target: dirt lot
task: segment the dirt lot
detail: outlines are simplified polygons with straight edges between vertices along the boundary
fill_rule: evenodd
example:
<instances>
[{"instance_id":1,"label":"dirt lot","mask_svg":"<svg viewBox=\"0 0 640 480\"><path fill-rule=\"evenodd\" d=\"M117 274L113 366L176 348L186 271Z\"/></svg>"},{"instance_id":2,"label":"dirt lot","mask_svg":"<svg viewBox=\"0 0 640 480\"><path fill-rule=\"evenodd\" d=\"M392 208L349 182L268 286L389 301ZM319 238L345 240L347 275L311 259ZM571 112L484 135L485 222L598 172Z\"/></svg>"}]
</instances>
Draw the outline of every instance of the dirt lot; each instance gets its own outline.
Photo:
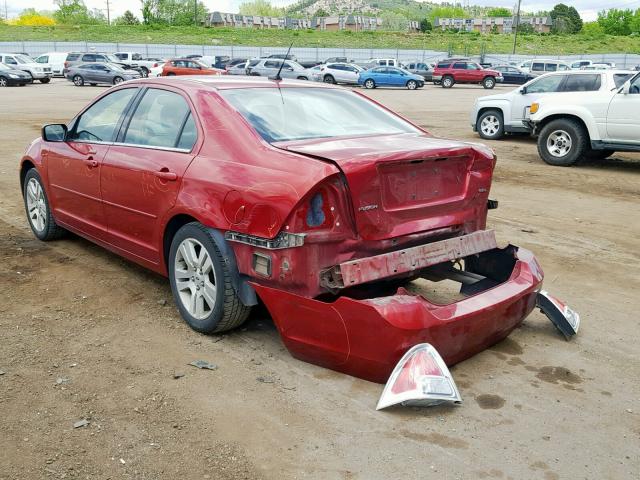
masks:
<instances>
[{"instance_id":1,"label":"dirt lot","mask_svg":"<svg viewBox=\"0 0 640 480\"><path fill-rule=\"evenodd\" d=\"M68 478L201 479L425 479L640 479L640 382L638 268L640 253L640 156L620 155L601 163L567 169L548 167L538 158L534 142L524 137L492 143L499 157L492 197L500 200L500 209L490 212L489 223L501 240L534 250L546 272L545 288L567 300L583 315L579 337L567 343L538 311L504 342L452 369L465 403L455 408L373 410L383 387L298 361L288 356L266 312L256 312L242 330L214 338L191 331L177 316L166 281L77 237L48 244L37 242L28 230L17 180L18 159L43 123L65 121L103 89L96 87L77 88L62 79L49 84L1 90L0 173L0 479ZM456 86L451 90L430 86L418 92L377 90L370 94L438 135L477 141L466 119L474 98L487 93L479 87ZM218 364L216 371L200 370L186 365L199 358ZM90 424L73 428L81 418Z\"/></svg>"}]
</instances>

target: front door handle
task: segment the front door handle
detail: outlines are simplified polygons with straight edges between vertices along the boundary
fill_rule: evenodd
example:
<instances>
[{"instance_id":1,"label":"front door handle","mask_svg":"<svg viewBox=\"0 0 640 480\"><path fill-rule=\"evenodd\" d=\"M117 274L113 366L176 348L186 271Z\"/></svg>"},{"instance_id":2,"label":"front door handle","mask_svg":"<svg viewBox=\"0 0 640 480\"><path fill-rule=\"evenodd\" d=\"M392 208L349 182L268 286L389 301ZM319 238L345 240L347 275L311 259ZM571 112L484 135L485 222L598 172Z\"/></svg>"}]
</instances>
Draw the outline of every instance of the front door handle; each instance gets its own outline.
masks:
<instances>
[{"instance_id":1,"label":"front door handle","mask_svg":"<svg viewBox=\"0 0 640 480\"><path fill-rule=\"evenodd\" d=\"M166 181L173 181L177 180L177 174L168 170L167 168L164 168L159 171L154 172L155 175L159 178Z\"/></svg>"},{"instance_id":2,"label":"front door handle","mask_svg":"<svg viewBox=\"0 0 640 480\"><path fill-rule=\"evenodd\" d=\"M99 165L98 161L93 158L93 156L90 156L83 160L87 167L91 168L95 168L99 166Z\"/></svg>"}]
</instances>

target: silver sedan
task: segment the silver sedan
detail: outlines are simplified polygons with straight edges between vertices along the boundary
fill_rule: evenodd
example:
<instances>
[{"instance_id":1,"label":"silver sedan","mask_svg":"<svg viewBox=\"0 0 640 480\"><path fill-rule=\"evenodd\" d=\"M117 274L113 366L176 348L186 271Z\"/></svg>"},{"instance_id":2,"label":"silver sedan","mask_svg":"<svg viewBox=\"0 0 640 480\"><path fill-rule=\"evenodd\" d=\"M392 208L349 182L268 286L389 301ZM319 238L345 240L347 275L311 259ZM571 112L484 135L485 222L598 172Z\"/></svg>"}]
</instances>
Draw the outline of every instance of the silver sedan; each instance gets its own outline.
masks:
<instances>
[{"instance_id":1,"label":"silver sedan","mask_svg":"<svg viewBox=\"0 0 640 480\"><path fill-rule=\"evenodd\" d=\"M71 81L77 86L82 86L86 83L92 85L103 84L116 85L124 81L141 78L141 74L134 70L127 70L123 69L117 65L106 63L89 63L71 67L67 70L66 78Z\"/></svg>"}]
</instances>

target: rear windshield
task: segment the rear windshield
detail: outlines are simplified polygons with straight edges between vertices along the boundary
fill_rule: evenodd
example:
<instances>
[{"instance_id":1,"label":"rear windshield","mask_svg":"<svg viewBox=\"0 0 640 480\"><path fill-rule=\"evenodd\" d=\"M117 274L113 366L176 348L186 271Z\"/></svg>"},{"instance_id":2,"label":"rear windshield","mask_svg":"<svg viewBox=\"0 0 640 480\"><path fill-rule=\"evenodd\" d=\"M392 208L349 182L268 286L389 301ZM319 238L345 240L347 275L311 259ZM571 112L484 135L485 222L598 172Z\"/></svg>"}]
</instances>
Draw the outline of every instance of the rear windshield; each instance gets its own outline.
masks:
<instances>
[{"instance_id":1,"label":"rear windshield","mask_svg":"<svg viewBox=\"0 0 640 480\"><path fill-rule=\"evenodd\" d=\"M418 129L368 100L355 93L348 91L318 88L251 88L224 90L219 92L253 127L268 143L286 141L347 136L416 133Z\"/></svg>"}]
</instances>

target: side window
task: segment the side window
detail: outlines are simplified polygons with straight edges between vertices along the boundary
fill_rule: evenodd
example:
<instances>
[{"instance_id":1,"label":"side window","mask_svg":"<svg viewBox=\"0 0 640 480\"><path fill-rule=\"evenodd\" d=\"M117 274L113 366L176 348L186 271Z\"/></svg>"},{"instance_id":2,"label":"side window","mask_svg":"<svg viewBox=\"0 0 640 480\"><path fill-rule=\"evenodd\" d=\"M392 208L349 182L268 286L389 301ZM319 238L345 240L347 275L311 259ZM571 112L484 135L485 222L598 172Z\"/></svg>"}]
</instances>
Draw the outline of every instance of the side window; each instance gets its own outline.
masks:
<instances>
[{"instance_id":1,"label":"side window","mask_svg":"<svg viewBox=\"0 0 640 480\"><path fill-rule=\"evenodd\" d=\"M197 131L195 123L193 117L190 112L185 123L179 140L176 148L188 150L190 151L193 147L197 139Z\"/></svg>"},{"instance_id":2,"label":"side window","mask_svg":"<svg viewBox=\"0 0 640 480\"><path fill-rule=\"evenodd\" d=\"M267 68L279 68L280 64L280 62L271 60L272 61L267 61L264 63L264 67Z\"/></svg>"},{"instance_id":3,"label":"side window","mask_svg":"<svg viewBox=\"0 0 640 480\"><path fill-rule=\"evenodd\" d=\"M570 70L570 67L566 65L562 64L559 64L558 66L558 70L561 71L565 71Z\"/></svg>"},{"instance_id":4,"label":"side window","mask_svg":"<svg viewBox=\"0 0 640 480\"><path fill-rule=\"evenodd\" d=\"M75 61L79 59L80 55L80 54L75 53L72 53L68 54L66 61Z\"/></svg>"},{"instance_id":5,"label":"side window","mask_svg":"<svg viewBox=\"0 0 640 480\"><path fill-rule=\"evenodd\" d=\"M527 88L527 93L543 93L556 92L559 88L566 75L552 75L547 77L542 78L530 84Z\"/></svg>"},{"instance_id":6,"label":"side window","mask_svg":"<svg viewBox=\"0 0 640 480\"><path fill-rule=\"evenodd\" d=\"M452 68L455 69L466 69L466 63L464 62L457 62L459 63L454 63Z\"/></svg>"},{"instance_id":7,"label":"side window","mask_svg":"<svg viewBox=\"0 0 640 480\"><path fill-rule=\"evenodd\" d=\"M587 75L568 75L566 81L563 86L562 91L568 92L585 91L598 91L601 85L601 74L589 74Z\"/></svg>"},{"instance_id":8,"label":"side window","mask_svg":"<svg viewBox=\"0 0 640 480\"><path fill-rule=\"evenodd\" d=\"M525 62L522 64L522 68L530 68L532 62L528 61L529 62Z\"/></svg>"},{"instance_id":9,"label":"side window","mask_svg":"<svg viewBox=\"0 0 640 480\"><path fill-rule=\"evenodd\" d=\"M178 143L183 120L190 111L186 102L182 96L170 91L153 88L147 91L133 114L124 138L124 143L146 146L174 148Z\"/></svg>"},{"instance_id":10,"label":"side window","mask_svg":"<svg viewBox=\"0 0 640 480\"><path fill-rule=\"evenodd\" d=\"M10 65L17 65L17 62L13 57L9 56L5 56L4 59L4 63Z\"/></svg>"},{"instance_id":11,"label":"side window","mask_svg":"<svg viewBox=\"0 0 640 480\"><path fill-rule=\"evenodd\" d=\"M444 69L449 68L449 67L451 64L447 62L440 62L442 63L438 63L436 68Z\"/></svg>"},{"instance_id":12,"label":"side window","mask_svg":"<svg viewBox=\"0 0 640 480\"><path fill-rule=\"evenodd\" d=\"M554 63L546 63L545 66L545 71L550 72L557 71L558 69L558 64Z\"/></svg>"},{"instance_id":13,"label":"side window","mask_svg":"<svg viewBox=\"0 0 640 480\"><path fill-rule=\"evenodd\" d=\"M629 94L635 94L637 95L640 94L640 76L636 76L636 78L635 79L631 81Z\"/></svg>"},{"instance_id":14,"label":"side window","mask_svg":"<svg viewBox=\"0 0 640 480\"><path fill-rule=\"evenodd\" d=\"M142 55L137 53L133 53L135 54L132 54L132 60L136 61L138 60L142 60Z\"/></svg>"},{"instance_id":15,"label":"side window","mask_svg":"<svg viewBox=\"0 0 640 480\"><path fill-rule=\"evenodd\" d=\"M123 60L127 60L128 54L124 53L116 53L114 54L118 59Z\"/></svg>"},{"instance_id":16,"label":"side window","mask_svg":"<svg viewBox=\"0 0 640 480\"><path fill-rule=\"evenodd\" d=\"M48 63L49 61L49 57L45 55L41 56L39 56L36 60L37 63Z\"/></svg>"},{"instance_id":17,"label":"side window","mask_svg":"<svg viewBox=\"0 0 640 480\"><path fill-rule=\"evenodd\" d=\"M194 69L199 69L200 67L200 65L195 62L186 62L187 64L187 68Z\"/></svg>"},{"instance_id":18,"label":"side window","mask_svg":"<svg viewBox=\"0 0 640 480\"><path fill-rule=\"evenodd\" d=\"M128 88L116 91L100 99L81 115L72 132L71 139L74 140L111 142L115 139L116 133L116 128L121 117L132 98L138 90L137 88Z\"/></svg>"},{"instance_id":19,"label":"side window","mask_svg":"<svg viewBox=\"0 0 640 480\"><path fill-rule=\"evenodd\" d=\"M616 88L620 88L627 80L633 76L633 74L614 74L613 78Z\"/></svg>"},{"instance_id":20,"label":"side window","mask_svg":"<svg viewBox=\"0 0 640 480\"><path fill-rule=\"evenodd\" d=\"M532 65L531 70L534 71L540 72L544 71L544 63L536 62L535 61Z\"/></svg>"},{"instance_id":21,"label":"side window","mask_svg":"<svg viewBox=\"0 0 640 480\"><path fill-rule=\"evenodd\" d=\"M96 60L96 55L94 54L85 54L84 56L83 54L82 61L85 62L95 62Z\"/></svg>"}]
</instances>

